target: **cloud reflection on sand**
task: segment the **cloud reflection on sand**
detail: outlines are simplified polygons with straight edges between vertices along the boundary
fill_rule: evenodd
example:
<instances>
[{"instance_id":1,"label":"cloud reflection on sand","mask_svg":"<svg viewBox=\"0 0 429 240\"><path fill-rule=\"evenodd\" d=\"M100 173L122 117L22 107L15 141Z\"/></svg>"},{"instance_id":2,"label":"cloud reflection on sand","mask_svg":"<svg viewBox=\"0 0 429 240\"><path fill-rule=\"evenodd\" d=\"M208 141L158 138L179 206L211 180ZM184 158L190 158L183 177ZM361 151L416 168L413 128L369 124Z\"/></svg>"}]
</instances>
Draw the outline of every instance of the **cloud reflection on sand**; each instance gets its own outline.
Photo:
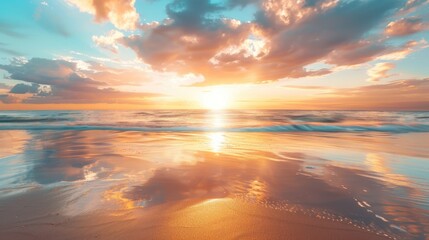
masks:
<instances>
[{"instance_id":1,"label":"cloud reflection on sand","mask_svg":"<svg viewBox=\"0 0 429 240\"><path fill-rule=\"evenodd\" d=\"M253 133L156 133L98 131L36 131L28 133L29 138L20 153L27 162L31 162L25 174L28 179L21 184L39 184L41 189L59 189L57 194L39 196L43 204L54 203L55 211L68 215L83 215L103 209L107 214L146 208L156 208L185 201L205 202L214 199L234 199L279 210L286 210L296 206L304 212L316 214L326 212L387 230L421 237L429 225L427 221L428 210L413 201L418 195L413 182L386 165L389 159L381 159L379 154L384 152L395 153L388 141L401 141L399 135L393 139L388 136L373 138L351 134L342 134L341 139L346 142L338 142L334 136L327 134L322 135L278 134ZM344 151L353 157L356 151L367 158L353 160L354 164L338 161L335 156ZM413 154L404 146L401 154ZM34 217L29 208L23 215ZM404 233L391 227L396 226L408 232ZM22 132L12 131L14 135L26 135ZM54 210L47 207L43 215ZM20 195L31 197L33 192ZM330 153L331 159L326 158L325 152ZM344 148L344 145L354 146L350 149Z\"/></svg>"}]
</instances>

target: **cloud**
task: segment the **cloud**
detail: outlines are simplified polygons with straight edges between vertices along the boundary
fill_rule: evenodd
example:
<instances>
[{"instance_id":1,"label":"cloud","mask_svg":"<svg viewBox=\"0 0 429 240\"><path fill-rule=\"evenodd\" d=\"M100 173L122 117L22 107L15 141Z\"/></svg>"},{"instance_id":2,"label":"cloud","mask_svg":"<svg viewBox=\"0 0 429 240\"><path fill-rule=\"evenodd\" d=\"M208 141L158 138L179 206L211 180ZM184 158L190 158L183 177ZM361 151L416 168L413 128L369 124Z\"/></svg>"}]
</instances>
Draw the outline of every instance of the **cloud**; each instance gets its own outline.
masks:
<instances>
[{"instance_id":1,"label":"cloud","mask_svg":"<svg viewBox=\"0 0 429 240\"><path fill-rule=\"evenodd\" d=\"M429 0L407 0L406 4L405 5L401 10L400 13L405 14L409 13L413 11L418 7L420 7L425 4L429 3Z\"/></svg>"},{"instance_id":2,"label":"cloud","mask_svg":"<svg viewBox=\"0 0 429 240\"><path fill-rule=\"evenodd\" d=\"M0 94L0 102L4 103L5 104L9 104L18 103L22 100L21 99L12 95L8 94Z\"/></svg>"},{"instance_id":3,"label":"cloud","mask_svg":"<svg viewBox=\"0 0 429 240\"><path fill-rule=\"evenodd\" d=\"M108 67L105 62L101 60L97 61L90 61L81 63L81 65L87 65L81 71L87 76L93 79L102 79L104 83L110 86L142 86L146 84L164 85L169 87L176 86L174 87L185 86L204 81L204 77L200 75L191 73L182 75L174 72L158 71L153 70L149 66L140 64L133 61L129 62L117 61L109 62L112 59L108 59L109 65ZM77 60L69 59L69 61L75 61Z\"/></svg>"},{"instance_id":4,"label":"cloud","mask_svg":"<svg viewBox=\"0 0 429 240\"><path fill-rule=\"evenodd\" d=\"M131 30L136 29L139 19L139 15L136 10L134 6L136 0L66 0L71 4L77 6L80 10L80 11L89 13L95 15L95 22L101 22L109 20L113 25L119 29L126 30Z\"/></svg>"},{"instance_id":5,"label":"cloud","mask_svg":"<svg viewBox=\"0 0 429 240\"><path fill-rule=\"evenodd\" d=\"M260 0L229 0L227 3L228 6L231 7L244 7L250 4L256 4L260 2Z\"/></svg>"},{"instance_id":6,"label":"cloud","mask_svg":"<svg viewBox=\"0 0 429 240\"><path fill-rule=\"evenodd\" d=\"M73 87L84 86L88 87L102 85L103 83L81 76L76 72L77 70L76 63L70 62L63 60L54 60L39 58L34 58L22 65L0 65L0 68L6 70L11 74L10 78L38 84L43 84L64 87Z\"/></svg>"},{"instance_id":7,"label":"cloud","mask_svg":"<svg viewBox=\"0 0 429 240\"><path fill-rule=\"evenodd\" d=\"M429 90L429 78L423 79L413 79L393 81L385 84L381 84L365 86L355 88L339 89L323 96L312 99L305 102L301 102L300 104L312 104L313 107L324 109L331 109L382 110L429 110L429 95L427 94Z\"/></svg>"},{"instance_id":8,"label":"cloud","mask_svg":"<svg viewBox=\"0 0 429 240\"><path fill-rule=\"evenodd\" d=\"M21 83L18 83L20 84L16 84L13 88L10 89L10 93L18 94L35 93L39 93L39 91L40 85L34 83L30 85Z\"/></svg>"},{"instance_id":9,"label":"cloud","mask_svg":"<svg viewBox=\"0 0 429 240\"><path fill-rule=\"evenodd\" d=\"M362 41L351 42L338 47L338 48L333 50L328 56L326 60L327 63L332 64L346 66L356 65L370 61L374 59L378 56L392 52L395 48L386 46L383 42L377 42L366 40L360 40Z\"/></svg>"},{"instance_id":10,"label":"cloud","mask_svg":"<svg viewBox=\"0 0 429 240\"><path fill-rule=\"evenodd\" d=\"M332 88L331 87L321 86L307 86L291 85L286 85L282 87L293 89L308 90L332 90Z\"/></svg>"},{"instance_id":11,"label":"cloud","mask_svg":"<svg viewBox=\"0 0 429 240\"><path fill-rule=\"evenodd\" d=\"M380 60L399 60L404 58L411 53L419 49L427 47L427 43L425 40L417 41L409 41L399 46L394 46L386 44L384 40L380 40L362 40L343 45L332 51L325 60L327 64L333 64L339 66L351 66L368 62L379 59Z\"/></svg>"},{"instance_id":12,"label":"cloud","mask_svg":"<svg viewBox=\"0 0 429 240\"><path fill-rule=\"evenodd\" d=\"M96 45L106 49L114 53L117 53L118 49L117 40L125 36L120 32L116 30L112 30L106 35L108 36L93 36L92 39L93 41Z\"/></svg>"},{"instance_id":13,"label":"cloud","mask_svg":"<svg viewBox=\"0 0 429 240\"><path fill-rule=\"evenodd\" d=\"M428 26L419 18L414 18L404 18L394 21L390 22L385 29L385 34L389 36L405 36L417 33L418 32L425 30Z\"/></svg>"},{"instance_id":14,"label":"cloud","mask_svg":"<svg viewBox=\"0 0 429 240\"><path fill-rule=\"evenodd\" d=\"M230 1L224 5L213 3L208 0L175 0L167 6L168 21L163 24L157 24L143 30L141 34L128 36L118 40L122 44L132 49L146 63L159 70L174 71L182 74L191 72L204 75L205 80L201 85L274 81L283 78L296 78L308 76L318 76L331 73L332 69L309 70L305 66L325 60L337 66L347 66L367 62L397 49L377 39L368 40L368 34L388 17L405 6L405 1L376 0L360 1L310 0L305 1L295 0L265 0L261 1L241 0ZM253 3L258 9L252 22L241 22L235 19L228 19L221 17L223 11L229 8L246 6Z\"/></svg>"},{"instance_id":15,"label":"cloud","mask_svg":"<svg viewBox=\"0 0 429 240\"><path fill-rule=\"evenodd\" d=\"M214 14L218 13L223 9L220 5L212 3L207 0L176 0L167 5L167 13L170 21L165 24L161 24L145 31L143 35L135 35L122 39L121 43L135 51L140 58L157 70L175 71L181 74L193 72L209 77L215 70L209 60L222 50L230 46L239 45L247 39L250 32L251 24L242 24L237 21L230 21L218 18L209 18L208 14ZM225 76L234 74L229 71L225 71ZM215 72L222 73L225 69L220 69Z\"/></svg>"},{"instance_id":16,"label":"cloud","mask_svg":"<svg viewBox=\"0 0 429 240\"><path fill-rule=\"evenodd\" d=\"M420 40L422 41L410 41L406 42L403 46L398 47L389 49L378 56L377 55L377 59L384 60L398 60L403 59L410 54L420 49L426 48L429 46L427 42L424 40Z\"/></svg>"},{"instance_id":17,"label":"cloud","mask_svg":"<svg viewBox=\"0 0 429 240\"><path fill-rule=\"evenodd\" d=\"M372 82L376 82L389 77L393 75L387 73L391 70L396 66L392 63L385 62L383 63L378 63L373 67L368 70L367 73L369 77L367 80L367 81Z\"/></svg>"},{"instance_id":18,"label":"cloud","mask_svg":"<svg viewBox=\"0 0 429 240\"><path fill-rule=\"evenodd\" d=\"M85 75L84 71L77 69L77 63L64 60L54 60L38 58L34 58L22 64L18 64L0 65L0 69L3 69L10 73L10 78L27 82L33 85L20 84L16 85L10 93L20 94L27 93L33 93L33 95L23 100L26 103L117 103L138 103L150 97L156 96L157 94L134 92L129 92L119 91L109 86L105 82L97 80ZM44 88L38 85L46 85ZM39 86L36 92L35 86ZM9 98L14 96L9 94Z\"/></svg>"}]
</instances>

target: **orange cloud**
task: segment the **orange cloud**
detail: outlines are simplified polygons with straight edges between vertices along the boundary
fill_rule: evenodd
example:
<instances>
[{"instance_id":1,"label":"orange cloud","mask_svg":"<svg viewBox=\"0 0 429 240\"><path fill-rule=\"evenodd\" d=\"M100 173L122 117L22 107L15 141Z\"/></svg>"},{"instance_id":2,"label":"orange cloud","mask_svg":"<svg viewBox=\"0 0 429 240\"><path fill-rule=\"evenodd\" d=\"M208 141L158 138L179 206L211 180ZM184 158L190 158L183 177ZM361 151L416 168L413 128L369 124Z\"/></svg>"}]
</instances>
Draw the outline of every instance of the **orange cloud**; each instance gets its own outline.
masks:
<instances>
[{"instance_id":1,"label":"orange cloud","mask_svg":"<svg viewBox=\"0 0 429 240\"><path fill-rule=\"evenodd\" d=\"M203 75L206 80L198 85L208 85L273 81L283 78L298 78L308 76L318 76L331 73L331 69L310 70L305 67L311 64L322 61L338 66L348 66L367 62L383 55L398 51L398 47L388 45L384 40L375 38L366 39L366 35L390 13L395 13L404 7L405 2L385 0L355 1L341 1L331 0L327 1L271 0L258 1L248 0L230 0L229 4L223 5L206 0L175 0L166 6L169 20L161 24L154 24L143 29L142 33L118 39L121 44L134 50L140 59L155 69L187 73L195 73ZM241 22L237 20L213 17L234 6L243 6L254 3L258 9L252 22Z\"/></svg>"},{"instance_id":2,"label":"orange cloud","mask_svg":"<svg viewBox=\"0 0 429 240\"><path fill-rule=\"evenodd\" d=\"M424 30L428 28L428 25L425 23L419 18L402 18L402 19L395 21L389 23L385 29L385 34L389 36L404 36L413 34Z\"/></svg>"},{"instance_id":3,"label":"orange cloud","mask_svg":"<svg viewBox=\"0 0 429 240\"><path fill-rule=\"evenodd\" d=\"M89 13L95 15L95 21L100 22L109 20L113 25L119 29L127 30L131 30L136 29L139 19L139 15L136 10L134 6L136 0L67 0L70 4L74 5L80 9L80 11Z\"/></svg>"},{"instance_id":4,"label":"orange cloud","mask_svg":"<svg viewBox=\"0 0 429 240\"><path fill-rule=\"evenodd\" d=\"M378 63L373 67L368 70L367 73L369 77L369 79L367 79L367 81L374 82L380 81L382 79L387 78L391 76L388 72L394 68L396 66L392 63L385 62L383 63Z\"/></svg>"},{"instance_id":5,"label":"orange cloud","mask_svg":"<svg viewBox=\"0 0 429 240\"><path fill-rule=\"evenodd\" d=\"M382 110L429 110L429 95L427 94L429 90L429 78L421 79L422 80L414 79L393 81L385 84L372 85L345 89L338 89L323 96L298 103L306 106L310 105L314 108L325 109L331 109Z\"/></svg>"}]
</instances>

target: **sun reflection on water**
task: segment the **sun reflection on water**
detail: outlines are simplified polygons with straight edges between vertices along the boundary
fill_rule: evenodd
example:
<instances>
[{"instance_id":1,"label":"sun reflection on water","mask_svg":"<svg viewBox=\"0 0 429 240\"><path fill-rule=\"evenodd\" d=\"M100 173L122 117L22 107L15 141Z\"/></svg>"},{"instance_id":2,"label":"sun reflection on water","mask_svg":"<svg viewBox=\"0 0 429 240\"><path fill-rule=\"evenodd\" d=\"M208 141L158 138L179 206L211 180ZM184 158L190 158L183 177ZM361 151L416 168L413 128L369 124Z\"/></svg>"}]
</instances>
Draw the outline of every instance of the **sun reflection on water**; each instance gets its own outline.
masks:
<instances>
[{"instance_id":1,"label":"sun reflection on water","mask_svg":"<svg viewBox=\"0 0 429 240\"><path fill-rule=\"evenodd\" d=\"M254 179L249 185L249 187L247 195L256 199L257 200L264 200L266 197L266 187L267 189L266 183L258 179Z\"/></svg>"},{"instance_id":2,"label":"sun reflection on water","mask_svg":"<svg viewBox=\"0 0 429 240\"><path fill-rule=\"evenodd\" d=\"M224 113L221 111L217 111L215 112L211 112L211 113L208 117L207 121L211 124L209 125L217 132L209 132L208 131L207 136L209 140L209 146L211 151L217 153L221 151L225 142L225 133L216 131L221 129L226 126L225 125Z\"/></svg>"},{"instance_id":3,"label":"sun reflection on water","mask_svg":"<svg viewBox=\"0 0 429 240\"><path fill-rule=\"evenodd\" d=\"M381 175L383 179L383 180L395 186L410 186L410 179L403 175L395 173L393 171L389 166L389 162L387 158L384 156L380 154L374 153L368 153L366 156L365 162L369 167L371 170Z\"/></svg>"},{"instance_id":4,"label":"sun reflection on water","mask_svg":"<svg viewBox=\"0 0 429 240\"><path fill-rule=\"evenodd\" d=\"M224 133L220 132L215 132L213 133L208 133L208 137L210 141L210 148L212 152L216 152L217 153L221 151L225 142L225 138Z\"/></svg>"}]
</instances>

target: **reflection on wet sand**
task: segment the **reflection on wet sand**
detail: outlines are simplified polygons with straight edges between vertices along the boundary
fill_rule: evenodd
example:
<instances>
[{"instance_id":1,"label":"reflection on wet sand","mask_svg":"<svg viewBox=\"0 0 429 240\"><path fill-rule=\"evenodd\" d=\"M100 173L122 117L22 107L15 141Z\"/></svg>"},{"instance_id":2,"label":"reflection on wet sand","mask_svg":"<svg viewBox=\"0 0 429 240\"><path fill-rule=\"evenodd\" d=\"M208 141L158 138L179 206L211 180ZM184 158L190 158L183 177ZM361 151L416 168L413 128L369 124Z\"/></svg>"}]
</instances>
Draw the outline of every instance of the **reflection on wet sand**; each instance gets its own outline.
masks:
<instances>
[{"instance_id":1,"label":"reflection on wet sand","mask_svg":"<svg viewBox=\"0 0 429 240\"><path fill-rule=\"evenodd\" d=\"M177 239L204 238L209 230L213 238L248 238L283 239L287 237L295 239L317 238L324 239L376 239L383 236L423 239L428 231L428 209L413 200L427 195L426 189L416 189L414 180L402 174L388 164L385 153L392 154L396 152L385 142L401 140L378 137L376 139L344 133L341 137L354 148L345 148L328 134L303 137L297 134L239 133L154 133L99 131L34 131L29 133L25 145L17 152L9 154L28 163L25 172L21 170L12 186L34 186L29 190L0 198L0 210L2 217L0 221L0 232L11 239L55 239L51 233L69 237L117 239L121 236L136 239L142 236L149 238L168 239L176 235ZM344 155L355 156L352 163L342 159ZM1 189L11 188L11 182L2 182ZM11 131L16 136L27 136L25 132ZM400 156L410 157L411 152L404 150Z\"/></svg>"},{"instance_id":2,"label":"reflection on wet sand","mask_svg":"<svg viewBox=\"0 0 429 240\"><path fill-rule=\"evenodd\" d=\"M387 163L387 159L380 154L374 153L368 153L366 156L366 163L371 170L377 173L381 176L383 176L383 180L390 183L394 186L401 186L406 187L411 185L410 181L406 176L398 174L392 174L392 172L389 168Z\"/></svg>"},{"instance_id":3,"label":"reflection on wet sand","mask_svg":"<svg viewBox=\"0 0 429 240\"><path fill-rule=\"evenodd\" d=\"M216 152L220 152L222 148L222 147L225 143L225 140L224 133L220 132L215 132L213 133L209 133L207 134L209 139L210 139L210 145L211 151Z\"/></svg>"}]
</instances>

